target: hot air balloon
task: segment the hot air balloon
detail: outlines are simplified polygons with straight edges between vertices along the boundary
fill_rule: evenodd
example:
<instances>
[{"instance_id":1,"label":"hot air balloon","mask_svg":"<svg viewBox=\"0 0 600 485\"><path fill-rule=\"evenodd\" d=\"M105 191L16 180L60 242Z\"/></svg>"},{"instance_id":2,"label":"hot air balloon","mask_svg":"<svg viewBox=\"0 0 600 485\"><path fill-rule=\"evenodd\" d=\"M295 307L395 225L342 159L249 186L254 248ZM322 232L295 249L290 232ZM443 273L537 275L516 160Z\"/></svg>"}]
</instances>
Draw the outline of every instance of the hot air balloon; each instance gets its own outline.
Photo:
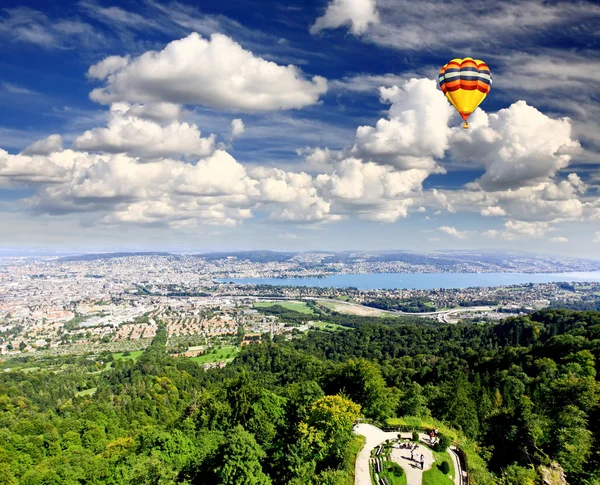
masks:
<instances>
[{"instance_id":1,"label":"hot air balloon","mask_svg":"<svg viewBox=\"0 0 600 485\"><path fill-rule=\"evenodd\" d=\"M451 103L460 114L464 121L463 128L468 129L468 118L481 102L485 99L491 88L492 82L492 76L489 68L485 62L481 60L475 60L469 57L463 59L457 58L450 61L441 68L438 79L439 86L445 95Z\"/></svg>"}]
</instances>

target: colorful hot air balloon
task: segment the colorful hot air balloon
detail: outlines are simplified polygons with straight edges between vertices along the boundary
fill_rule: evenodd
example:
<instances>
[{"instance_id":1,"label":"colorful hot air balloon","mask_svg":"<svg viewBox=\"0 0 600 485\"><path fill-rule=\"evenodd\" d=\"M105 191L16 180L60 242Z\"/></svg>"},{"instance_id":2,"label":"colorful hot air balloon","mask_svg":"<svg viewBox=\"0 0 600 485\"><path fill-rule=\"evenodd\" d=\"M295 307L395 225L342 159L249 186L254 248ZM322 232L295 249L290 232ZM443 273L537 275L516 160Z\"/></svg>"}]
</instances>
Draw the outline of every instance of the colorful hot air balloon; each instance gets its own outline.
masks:
<instances>
[{"instance_id":1,"label":"colorful hot air balloon","mask_svg":"<svg viewBox=\"0 0 600 485\"><path fill-rule=\"evenodd\" d=\"M438 79L438 82L442 91L451 103L461 115L464 121L463 128L468 129L468 118L475 109L485 98L491 89L492 81L492 76L489 68L485 62L468 57L463 59L456 58L447 63L441 68Z\"/></svg>"}]
</instances>

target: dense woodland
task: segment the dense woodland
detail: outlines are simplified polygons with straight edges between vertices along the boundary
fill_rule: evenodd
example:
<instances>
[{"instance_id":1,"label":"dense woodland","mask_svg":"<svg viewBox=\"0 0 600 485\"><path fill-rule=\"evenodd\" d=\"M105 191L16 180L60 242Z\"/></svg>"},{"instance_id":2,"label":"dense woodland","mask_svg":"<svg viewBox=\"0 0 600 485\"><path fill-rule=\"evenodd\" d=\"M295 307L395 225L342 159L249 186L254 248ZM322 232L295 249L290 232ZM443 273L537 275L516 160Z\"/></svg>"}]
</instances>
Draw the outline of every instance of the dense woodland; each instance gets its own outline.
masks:
<instances>
[{"instance_id":1,"label":"dense woodland","mask_svg":"<svg viewBox=\"0 0 600 485\"><path fill-rule=\"evenodd\" d=\"M384 425L389 417L414 416L454 428L457 440L468 454L472 484L535 484L537 467L556 461L563 467L571 484L600 485L599 401L600 391L596 376L600 345L600 313L549 310L495 324L471 323L448 325L425 320L383 319L332 314L321 315L322 319L348 327L336 332L312 331L291 340L280 339L247 346L227 368L206 371L185 358L171 358L165 353L166 331L160 331L152 344L138 360L119 360L107 371L100 364L101 356L63 358L60 363L23 357L5 362L0 377L0 483L5 484L257 484L353 484L353 459L362 442L352 435L352 424L359 416ZM305 320L306 316L275 308L289 322ZM97 388L94 395L81 391Z\"/></svg>"}]
</instances>

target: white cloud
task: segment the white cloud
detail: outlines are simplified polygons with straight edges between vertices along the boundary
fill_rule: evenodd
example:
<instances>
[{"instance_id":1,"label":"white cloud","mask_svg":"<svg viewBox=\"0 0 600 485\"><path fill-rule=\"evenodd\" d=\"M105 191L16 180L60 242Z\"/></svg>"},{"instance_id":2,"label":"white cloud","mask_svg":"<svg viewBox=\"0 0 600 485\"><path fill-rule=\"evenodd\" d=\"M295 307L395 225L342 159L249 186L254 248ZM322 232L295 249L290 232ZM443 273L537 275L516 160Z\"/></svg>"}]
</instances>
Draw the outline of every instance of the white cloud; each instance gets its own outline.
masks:
<instances>
[{"instance_id":1,"label":"white cloud","mask_svg":"<svg viewBox=\"0 0 600 485\"><path fill-rule=\"evenodd\" d=\"M596 243L600 243L600 231L596 231L594 235L593 242Z\"/></svg>"},{"instance_id":2,"label":"white cloud","mask_svg":"<svg viewBox=\"0 0 600 485\"><path fill-rule=\"evenodd\" d=\"M500 238L506 240L540 238L553 229L547 222L530 222L515 220L509 220L504 225L504 230L500 231L496 230L490 230L485 232L484 235L491 238Z\"/></svg>"},{"instance_id":3,"label":"white cloud","mask_svg":"<svg viewBox=\"0 0 600 485\"><path fill-rule=\"evenodd\" d=\"M569 241L568 238L559 236L551 238L552 243L553 242L560 243L566 243Z\"/></svg>"},{"instance_id":4,"label":"white cloud","mask_svg":"<svg viewBox=\"0 0 600 485\"><path fill-rule=\"evenodd\" d=\"M359 35L365 33L369 25L379 23L379 18L375 0L331 0L323 16L319 17L310 28L311 34L316 34L325 29L334 29L349 24L351 32L355 35Z\"/></svg>"},{"instance_id":5,"label":"white cloud","mask_svg":"<svg viewBox=\"0 0 600 485\"><path fill-rule=\"evenodd\" d=\"M559 221L592 219L596 210L593 202L586 201L583 197L587 190L587 186L577 174L569 174L564 180L542 182L535 185L503 190L484 190L477 184L467 184L466 189L444 190L434 189L430 194L426 194L424 202L436 207L440 207L451 212L462 211L479 211L482 216L506 216L520 220L535 221Z\"/></svg>"},{"instance_id":6,"label":"white cloud","mask_svg":"<svg viewBox=\"0 0 600 485\"><path fill-rule=\"evenodd\" d=\"M259 167L252 170L251 174L257 181L257 188L261 195L261 204L270 213L269 218L273 221L307 223L330 222L340 220L341 216L331 213L331 203L321 196L315 186L313 178L309 174L301 173L286 172L280 169Z\"/></svg>"},{"instance_id":7,"label":"white cloud","mask_svg":"<svg viewBox=\"0 0 600 485\"><path fill-rule=\"evenodd\" d=\"M415 73L405 73L400 75L390 73L382 75L362 74L351 76L347 76L341 79L329 82L331 89L341 90L368 94L377 94L379 87L389 87L402 84L411 78L426 77L428 76L419 76ZM436 72L431 73L436 75Z\"/></svg>"},{"instance_id":8,"label":"white cloud","mask_svg":"<svg viewBox=\"0 0 600 485\"><path fill-rule=\"evenodd\" d=\"M452 129L451 152L456 160L480 162L485 165L485 173L478 181L479 185L487 190L499 190L537 184L547 180L569 164L573 151L579 147L579 143L571 138L571 121L567 118L555 120L545 115L524 101L518 101L509 107L492 114L486 115L479 110L469 130L457 128Z\"/></svg>"},{"instance_id":9,"label":"white cloud","mask_svg":"<svg viewBox=\"0 0 600 485\"><path fill-rule=\"evenodd\" d=\"M464 239L468 238L469 234L469 232L465 231L459 231L453 226L443 226L439 227L440 231L445 233L455 238L460 239Z\"/></svg>"},{"instance_id":10,"label":"white cloud","mask_svg":"<svg viewBox=\"0 0 600 485\"><path fill-rule=\"evenodd\" d=\"M37 96L41 93L39 93L24 86L6 82L0 82L0 92L4 92L10 95L27 96Z\"/></svg>"},{"instance_id":11,"label":"white cloud","mask_svg":"<svg viewBox=\"0 0 600 485\"><path fill-rule=\"evenodd\" d=\"M383 222L394 222L398 219L406 217L409 209L414 203L412 196L422 188L422 184L429 174L427 170L415 169L396 171L388 166L383 166L370 162L365 163L355 158L349 158L337 163L332 174L321 174L316 179L316 183L325 198L333 202L333 210L342 214L351 215L357 215L361 218Z\"/></svg>"},{"instance_id":12,"label":"white cloud","mask_svg":"<svg viewBox=\"0 0 600 485\"><path fill-rule=\"evenodd\" d=\"M380 119L375 127L362 126L357 129L356 142L351 151L352 155L379 163L392 165L401 169L417 168L432 171L440 170L433 157L443 157L448 144L449 131L448 122L451 112L450 106L443 94L437 89L435 81L426 79L412 79L399 86L380 89L382 102L391 103L387 119Z\"/></svg>"},{"instance_id":13,"label":"white cloud","mask_svg":"<svg viewBox=\"0 0 600 485\"><path fill-rule=\"evenodd\" d=\"M481 210L481 215L485 217L505 216L506 214L505 210L503 208L496 206L489 206Z\"/></svg>"},{"instance_id":14,"label":"white cloud","mask_svg":"<svg viewBox=\"0 0 600 485\"><path fill-rule=\"evenodd\" d=\"M4 38L10 42L23 42L47 49L95 48L99 47L106 48L107 42L105 36L90 25L75 18L50 19L44 12L27 7L4 8L0 14L0 38Z\"/></svg>"},{"instance_id":15,"label":"white cloud","mask_svg":"<svg viewBox=\"0 0 600 485\"><path fill-rule=\"evenodd\" d=\"M516 42L522 46L533 35L555 29L575 35L583 29L592 32L600 14L600 8L593 2L554 2L550 4L535 0L528 0L517 2L506 0L498 0L491 5L487 3L468 3L458 0L449 0L442 3L434 0L413 1L409 0L378 0L378 9L381 22L370 26L364 36L365 39L377 44L402 50L438 50L442 48L450 52L480 52L486 49L496 52L505 50L507 44L512 45ZM448 19L461 19L450 23Z\"/></svg>"},{"instance_id":16,"label":"white cloud","mask_svg":"<svg viewBox=\"0 0 600 485\"><path fill-rule=\"evenodd\" d=\"M114 56L109 56L92 66L88 69L87 76L92 79L102 80L126 67L131 62L131 58L129 56L121 57L123 56L112 55Z\"/></svg>"},{"instance_id":17,"label":"white cloud","mask_svg":"<svg viewBox=\"0 0 600 485\"><path fill-rule=\"evenodd\" d=\"M112 153L127 153L133 156L146 157L203 157L211 154L215 149L215 138L213 134L203 139L196 125L174 121L164 126L152 120L139 118L131 114L130 106L123 103L112 104L107 128L96 128L87 131L74 140L74 147L79 149ZM144 108L138 106L134 108L134 113Z\"/></svg>"},{"instance_id":18,"label":"white cloud","mask_svg":"<svg viewBox=\"0 0 600 485\"><path fill-rule=\"evenodd\" d=\"M179 223L183 220L199 220L206 224L222 224L229 225L251 216L251 206L255 205L254 200L261 200L261 195L256 189L256 181L250 178L243 167L226 152L217 151L211 157L200 160L194 165L174 160L162 160L158 162L140 163L135 159L123 154L101 156L72 152L72 166L67 177L58 183L42 186L35 196L29 200L29 206L38 212L57 213L79 212L98 213L102 222L114 224L120 222L147 224L168 224Z\"/></svg>"},{"instance_id":19,"label":"white cloud","mask_svg":"<svg viewBox=\"0 0 600 485\"><path fill-rule=\"evenodd\" d=\"M233 119L231 122L231 139L234 139L238 137L243 134L245 130L245 126L242 119Z\"/></svg>"},{"instance_id":20,"label":"white cloud","mask_svg":"<svg viewBox=\"0 0 600 485\"><path fill-rule=\"evenodd\" d=\"M227 110L256 112L300 108L317 103L320 95L327 91L327 81L318 75L309 80L305 79L301 71L293 65L281 66L256 56L225 35L214 34L207 40L192 32L188 37L171 42L161 52L149 51L136 58L107 58L89 69L89 76L106 81L105 87L94 89L90 95L92 100L105 104L109 104L118 101L146 103L163 102L178 104L194 104Z\"/></svg>"},{"instance_id":21,"label":"white cloud","mask_svg":"<svg viewBox=\"0 0 600 485\"><path fill-rule=\"evenodd\" d=\"M327 170L331 169L336 155L327 147L323 148L318 147L314 148L307 147L303 149L297 149L296 152L299 155L304 155L306 161L312 169Z\"/></svg>"},{"instance_id":22,"label":"white cloud","mask_svg":"<svg viewBox=\"0 0 600 485\"><path fill-rule=\"evenodd\" d=\"M22 152L22 154L27 155L45 155L62 150L62 137L58 134L52 134L45 138L40 140L36 141L25 148Z\"/></svg>"},{"instance_id":23,"label":"white cloud","mask_svg":"<svg viewBox=\"0 0 600 485\"><path fill-rule=\"evenodd\" d=\"M181 106L173 103L157 103L141 104L135 103L127 111L128 115L140 118L153 120L162 123L177 119L181 116L182 112Z\"/></svg>"}]
</instances>

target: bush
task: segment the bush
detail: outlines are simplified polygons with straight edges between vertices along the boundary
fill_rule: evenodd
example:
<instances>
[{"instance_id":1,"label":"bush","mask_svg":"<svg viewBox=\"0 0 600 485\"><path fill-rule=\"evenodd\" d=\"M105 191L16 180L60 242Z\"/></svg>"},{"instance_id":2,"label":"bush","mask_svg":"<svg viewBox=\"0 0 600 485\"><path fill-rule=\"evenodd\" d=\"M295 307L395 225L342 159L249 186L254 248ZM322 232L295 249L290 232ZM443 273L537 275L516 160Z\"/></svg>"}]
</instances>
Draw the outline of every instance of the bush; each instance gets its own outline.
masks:
<instances>
[{"instance_id":1,"label":"bush","mask_svg":"<svg viewBox=\"0 0 600 485\"><path fill-rule=\"evenodd\" d=\"M402 467L397 463L393 462L387 462L386 465L386 470L392 474L397 477L401 477L404 475L404 471Z\"/></svg>"},{"instance_id":2,"label":"bush","mask_svg":"<svg viewBox=\"0 0 600 485\"><path fill-rule=\"evenodd\" d=\"M450 466L448 462L447 461L443 461L438 467L440 471L444 474L448 474L450 470Z\"/></svg>"},{"instance_id":3,"label":"bush","mask_svg":"<svg viewBox=\"0 0 600 485\"><path fill-rule=\"evenodd\" d=\"M434 449L435 451L440 452L446 451L446 450L451 444L451 439L447 435L440 433L439 433L437 437L438 437L438 442L435 444Z\"/></svg>"},{"instance_id":4,"label":"bush","mask_svg":"<svg viewBox=\"0 0 600 485\"><path fill-rule=\"evenodd\" d=\"M420 441L419 434L417 431L413 431L412 434L412 440L418 442Z\"/></svg>"}]
</instances>

